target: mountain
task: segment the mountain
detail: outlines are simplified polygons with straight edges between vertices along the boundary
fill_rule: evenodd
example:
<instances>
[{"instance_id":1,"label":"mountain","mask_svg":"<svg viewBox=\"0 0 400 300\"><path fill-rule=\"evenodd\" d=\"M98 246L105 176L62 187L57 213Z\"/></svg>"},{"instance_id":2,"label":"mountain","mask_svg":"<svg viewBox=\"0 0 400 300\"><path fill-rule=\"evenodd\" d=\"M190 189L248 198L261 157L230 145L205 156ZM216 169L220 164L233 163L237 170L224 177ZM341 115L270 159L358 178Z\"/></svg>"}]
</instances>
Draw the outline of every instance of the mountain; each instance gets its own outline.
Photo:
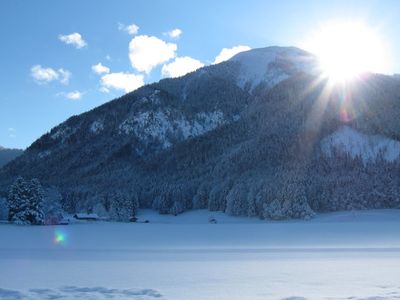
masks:
<instances>
[{"instance_id":1,"label":"mountain","mask_svg":"<svg viewBox=\"0 0 400 300\"><path fill-rule=\"evenodd\" d=\"M311 74L318 74L318 63L316 57L300 49L293 47L282 48L284 47L276 47L261 48L243 52L236 55L230 60L233 62L237 62L239 66L239 71L236 80L237 85L243 89L252 91L261 84L264 87L272 87L282 81L300 72L303 72Z\"/></svg>"},{"instance_id":2,"label":"mountain","mask_svg":"<svg viewBox=\"0 0 400 300\"><path fill-rule=\"evenodd\" d=\"M0 147L0 168L17 157L23 153L23 150L17 149L8 149L1 146Z\"/></svg>"},{"instance_id":3,"label":"mountain","mask_svg":"<svg viewBox=\"0 0 400 300\"><path fill-rule=\"evenodd\" d=\"M399 207L400 199L399 145L400 139L400 80L395 77L367 73L344 86L332 86L320 73L317 60L313 55L295 47L268 47L239 53L228 61L203 68L179 78L167 79L146 86L85 113L70 118L39 138L19 157L0 170L0 193L5 194L12 181L19 175L29 178L38 177L43 184L57 186L63 195L63 207L70 212L91 210L100 205L107 209L118 193L138 200L141 207L151 207L162 213L176 213L195 208L207 208L211 210L222 210L232 215L248 215L275 219L288 218L309 218L317 211L363 208Z\"/></svg>"}]
</instances>

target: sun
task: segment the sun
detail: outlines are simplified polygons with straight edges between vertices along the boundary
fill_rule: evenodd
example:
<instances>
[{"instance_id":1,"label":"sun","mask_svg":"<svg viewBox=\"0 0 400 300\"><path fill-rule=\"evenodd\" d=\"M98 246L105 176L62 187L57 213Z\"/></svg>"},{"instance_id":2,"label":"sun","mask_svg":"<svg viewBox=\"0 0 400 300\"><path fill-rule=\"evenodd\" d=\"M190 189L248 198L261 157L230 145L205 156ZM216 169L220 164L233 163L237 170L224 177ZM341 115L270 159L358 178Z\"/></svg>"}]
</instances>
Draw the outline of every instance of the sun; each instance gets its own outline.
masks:
<instances>
[{"instance_id":1,"label":"sun","mask_svg":"<svg viewBox=\"0 0 400 300\"><path fill-rule=\"evenodd\" d=\"M332 82L345 81L352 79L365 72L380 73L386 73L388 68L387 55L385 50L386 48L377 31L362 22L336 21L323 24L320 28L310 35L305 43L304 48L317 56L319 61L320 67L325 77L329 78Z\"/></svg>"}]
</instances>

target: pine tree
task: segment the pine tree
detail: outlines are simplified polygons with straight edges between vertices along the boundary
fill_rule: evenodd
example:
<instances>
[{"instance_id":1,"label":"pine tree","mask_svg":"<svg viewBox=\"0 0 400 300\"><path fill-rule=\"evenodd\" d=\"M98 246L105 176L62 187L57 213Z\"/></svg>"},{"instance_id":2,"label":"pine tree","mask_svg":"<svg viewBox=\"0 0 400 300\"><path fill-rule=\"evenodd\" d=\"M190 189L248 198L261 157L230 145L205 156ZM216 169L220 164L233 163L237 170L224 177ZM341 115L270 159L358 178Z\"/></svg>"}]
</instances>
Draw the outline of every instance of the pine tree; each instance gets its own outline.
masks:
<instances>
[{"instance_id":1,"label":"pine tree","mask_svg":"<svg viewBox=\"0 0 400 300\"><path fill-rule=\"evenodd\" d=\"M257 198L256 185L254 182L253 185L250 185L250 188L247 194L247 216L252 217L258 216L257 215L257 203L256 205Z\"/></svg>"},{"instance_id":2,"label":"pine tree","mask_svg":"<svg viewBox=\"0 0 400 300\"><path fill-rule=\"evenodd\" d=\"M116 221L127 222L134 218L136 214L137 209L139 205L138 198L136 194L130 197L129 197L121 192L115 192L110 198L111 207L110 210L110 215L111 219Z\"/></svg>"},{"instance_id":3,"label":"pine tree","mask_svg":"<svg viewBox=\"0 0 400 300\"><path fill-rule=\"evenodd\" d=\"M196 194L193 198L193 208L196 209L203 209L207 207L208 193L209 187L207 182L203 182L199 187Z\"/></svg>"},{"instance_id":4,"label":"pine tree","mask_svg":"<svg viewBox=\"0 0 400 300\"><path fill-rule=\"evenodd\" d=\"M45 224L51 225L49 224L58 224L61 220L63 216L63 211L61 205L62 196L59 192L56 187L51 187L46 190L44 199L43 204L43 210L45 222Z\"/></svg>"},{"instance_id":5,"label":"pine tree","mask_svg":"<svg viewBox=\"0 0 400 300\"><path fill-rule=\"evenodd\" d=\"M242 182L240 182L235 185L232 188L229 192L226 198L227 203L226 206L226 210L225 212L230 215L239 216L246 216L248 211L248 206L247 193L248 193L246 185Z\"/></svg>"},{"instance_id":6,"label":"pine tree","mask_svg":"<svg viewBox=\"0 0 400 300\"><path fill-rule=\"evenodd\" d=\"M309 206L305 192L304 183L298 173L299 172L294 171L284 174L281 186L274 200L267 204L264 204L264 210L263 214L265 218L277 220L288 218L293 218L308 219L314 216L314 212Z\"/></svg>"},{"instance_id":7,"label":"pine tree","mask_svg":"<svg viewBox=\"0 0 400 300\"><path fill-rule=\"evenodd\" d=\"M37 225L44 224L43 202L44 196L43 190L40 183L37 179L32 179L28 184L22 177L18 177L10 189L8 197L9 207L9 212L8 219L12 222L18 224L30 224Z\"/></svg>"},{"instance_id":8,"label":"pine tree","mask_svg":"<svg viewBox=\"0 0 400 300\"><path fill-rule=\"evenodd\" d=\"M34 225L40 225L44 224L44 215L43 208L44 196L44 192L40 183L38 179L34 178L36 179L32 179L28 185L30 195L28 203L28 209L26 215L28 222Z\"/></svg>"},{"instance_id":9,"label":"pine tree","mask_svg":"<svg viewBox=\"0 0 400 300\"><path fill-rule=\"evenodd\" d=\"M166 214L170 213L170 210L172 206L172 199L171 194L168 190L162 193L160 197L159 208L159 213L162 214Z\"/></svg>"},{"instance_id":10,"label":"pine tree","mask_svg":"<svg viewBox=\"0 0 400 300\"><path fill-rule=\"evenodd\" d=\"M280 220L287 218L283 211L282 206L279 200L277 199L276 199L271 202L272 203L266 204L266 202L263 206L263 210L264 209L263 215L265 219Z\"/></svg>"},{"instance_id":11,"label":"pine tree","mask_svg":"<svg viewBox=\"0 0 400 300\"><path fill-rule=\"evenodd\" d=\"M8 206L8 202L5 198L1 198L0 196L0 220L7 220L8 218L8 214L9 210Z\"/></svg>"},{"instance_id":12,"label":"pine tree","mask_svg":"<svg viewBox=\"0 0 400 300\"><path fill-rule=\"evenodd\" d=\"M135 191L131 191L130 196L130 204L129 209L131 214L131 218L135 217L140 205L139 200L139 196L137 192Z\"/></svg>"},{"instance_id":13,"label":"pine tree","mask_svg":"<svg viewBox=\"0 0 400 300\"><path fill-rule=\"evenodd\" d=\"M10 222L21 224L27 224L26 216L26 212L28 208L28 204L30 196L29 188L26 182L22 177L18 177L15 181L10 188L8 196L9 209L8 218Z\"/></svg>"}]
</instances>

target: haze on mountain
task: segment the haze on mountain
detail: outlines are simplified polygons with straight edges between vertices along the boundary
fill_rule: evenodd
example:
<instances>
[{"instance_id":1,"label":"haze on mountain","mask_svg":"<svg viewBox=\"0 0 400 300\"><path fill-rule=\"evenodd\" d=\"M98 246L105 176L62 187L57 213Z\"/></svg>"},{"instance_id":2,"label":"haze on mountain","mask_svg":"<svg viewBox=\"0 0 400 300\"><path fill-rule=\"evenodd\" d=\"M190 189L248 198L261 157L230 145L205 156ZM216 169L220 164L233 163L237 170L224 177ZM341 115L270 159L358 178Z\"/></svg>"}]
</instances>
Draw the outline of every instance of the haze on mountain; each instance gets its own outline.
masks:
<instances>
[{"instance_id":1,"label":"haze on mountain","mask_svg":"<svg viewBox=\"0 0 400 300\"><path fill-rule=\"evenodd\" d=\"M0 146L0 168L17 157L18 156L22 154L23 150L17 149L10 149Z\"/></svg>"},{"instance_id":2,"label":"haze on mountain","mask_svg":"<svg viewBox=\"0 0 400 300\"><path fill-rule=\"evenodd\" d=\"M9 187L16 177L37 178L46 186L56 186L63 196L63 208L69 212L88 211L99 205L107 209L113 198L122 196L137 201L141 207L154 209L162 213L177 214L187 210L201 208L224 211L232 215L255 216L274 219L312 217L315 212L372 208L398 207L400 202L400 120L400 79L395 76L366 73L345 84L330 85L328 78L323 77L316 56L294 47L267 47L239 53L228 61L205 67L179 78L167 79L143 87L85 113L70 118L39 138L18 157L0 170L0 193L5 196Z\"/></svg>"}]
</instances>

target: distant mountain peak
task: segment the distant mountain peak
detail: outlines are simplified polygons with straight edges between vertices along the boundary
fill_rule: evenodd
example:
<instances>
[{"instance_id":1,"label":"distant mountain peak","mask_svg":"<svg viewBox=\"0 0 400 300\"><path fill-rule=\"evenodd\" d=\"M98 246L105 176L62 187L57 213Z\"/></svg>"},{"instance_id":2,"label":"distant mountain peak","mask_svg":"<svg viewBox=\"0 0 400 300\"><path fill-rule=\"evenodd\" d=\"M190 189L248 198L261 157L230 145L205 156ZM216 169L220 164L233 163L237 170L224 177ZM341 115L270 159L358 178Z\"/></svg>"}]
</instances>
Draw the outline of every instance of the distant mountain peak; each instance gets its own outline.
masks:
<instances>
[{"instance_id":1,"label":"distant mountain peak","mask_svg":"<svg viewBox=\"0 0 400 300\"><path fill-rule=\"evenodd\" d=\"M297 73L302 72L314 74L317 70L317 60L314 55L296 47L288 47L270 46L272 47L259 48L253 49L239 53L229 60L240 64L240 68L239 75L237 79L237 83L241 88L250 90L251 91L260 84L264 84L268 87L271 87L288 78Z\"/></svg>"},{"instance_id":2,"label":"distant mountain peak","mask_svg":"<svg viewBox=\"0 0 400 300\"><path fill-rule=\"evenodd\" d=\"M0 146L0 168L18 156L22 154L23 151L19 149L9 149L2 146Z\"/></svg>"},{"instance_id":3,"label":"distant mountain peak","mask_svg":"<svg viewBox=\"0 0 400 300\"><path fill-rule=\"evenodd\" d=\"M349 120L343 121L343 92L341 87L333 87L328 98L325 94L326 83L319 80L318 61L314 55L294 47L267 47L243 52L222 63L208 66L178 78L169 78L147 85L85 113L70 118L39 138L17 158L0 168L0 195L5 195L15 177L38 178L45 186L56 186L63 195L63 205L72 213L89 210L115 197L117 191L130 199L137 198L142 207L153 208L162 213L177 214L189 209L206 208L215 211L221 210L233 215L246 215L272 219L291 218L309 218L316 211L377 207L398 207L400 174L400 83L392 78L373 74L362 79L362 85L355 82L348 100ZM5 154L12 150L3 150L0 154Z\"/></svg>"}]
</instances>

